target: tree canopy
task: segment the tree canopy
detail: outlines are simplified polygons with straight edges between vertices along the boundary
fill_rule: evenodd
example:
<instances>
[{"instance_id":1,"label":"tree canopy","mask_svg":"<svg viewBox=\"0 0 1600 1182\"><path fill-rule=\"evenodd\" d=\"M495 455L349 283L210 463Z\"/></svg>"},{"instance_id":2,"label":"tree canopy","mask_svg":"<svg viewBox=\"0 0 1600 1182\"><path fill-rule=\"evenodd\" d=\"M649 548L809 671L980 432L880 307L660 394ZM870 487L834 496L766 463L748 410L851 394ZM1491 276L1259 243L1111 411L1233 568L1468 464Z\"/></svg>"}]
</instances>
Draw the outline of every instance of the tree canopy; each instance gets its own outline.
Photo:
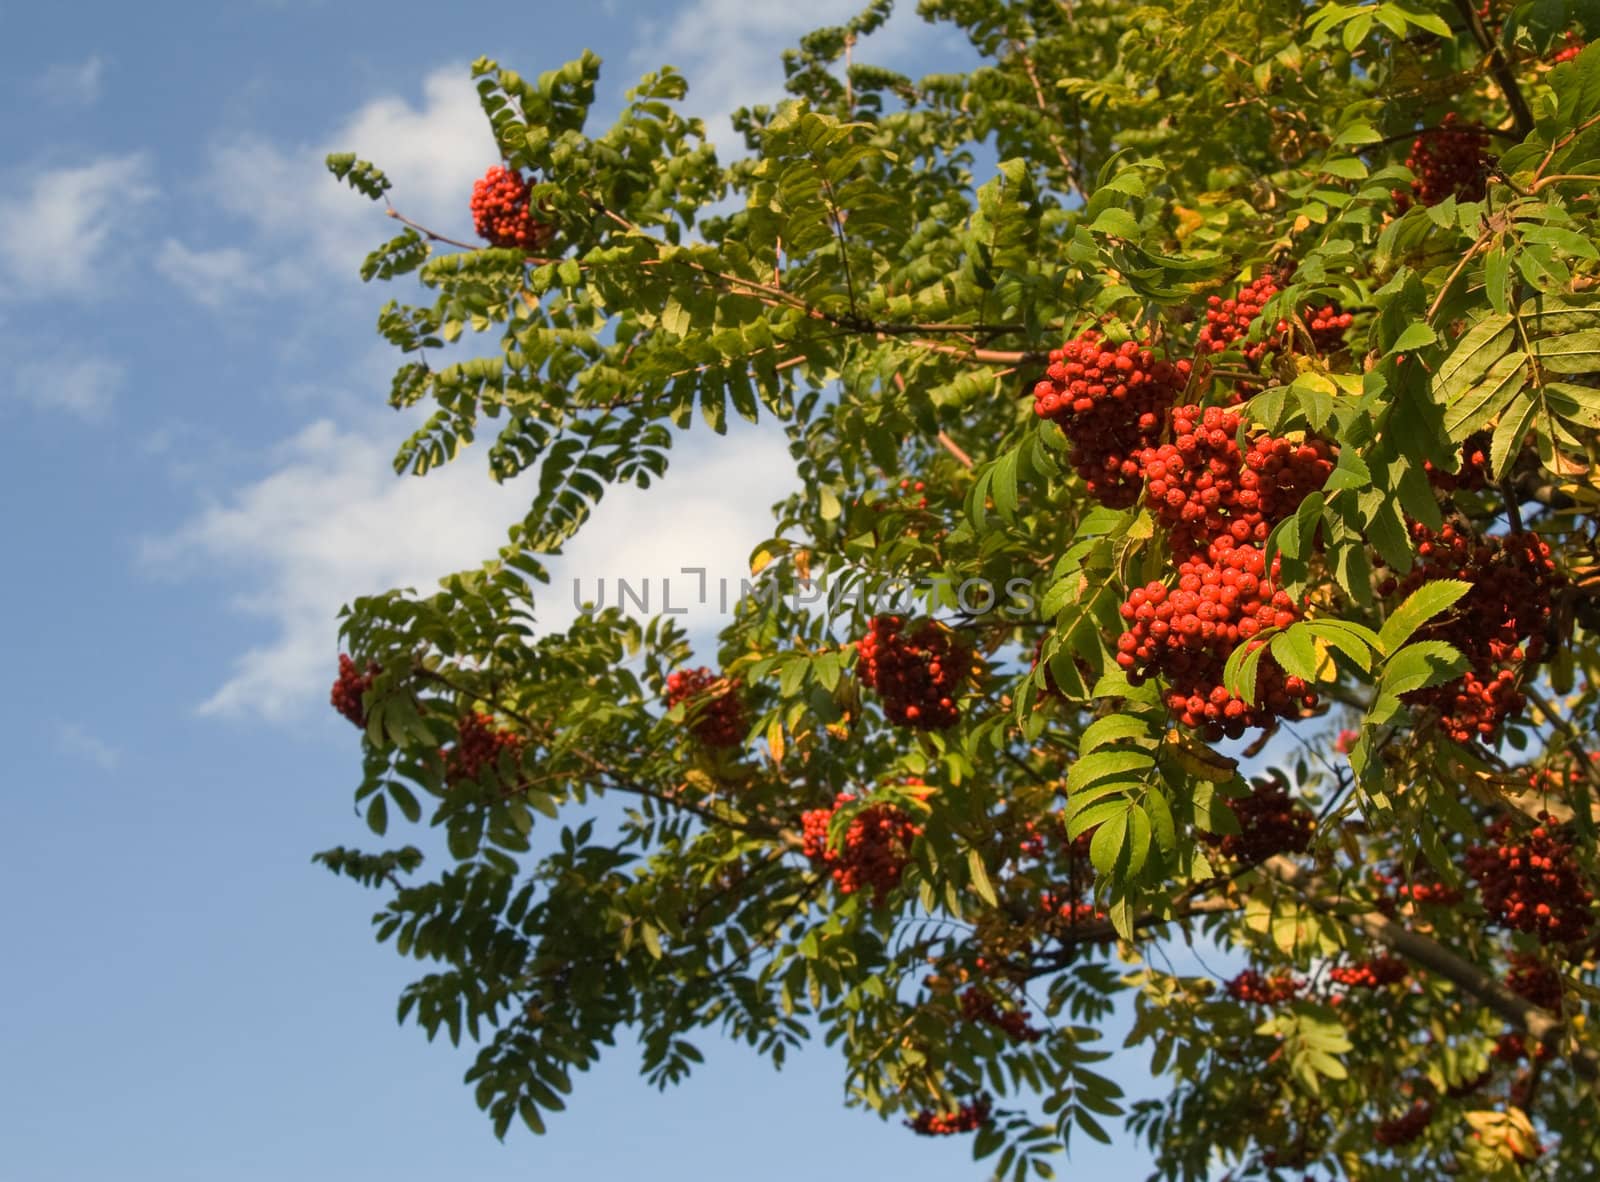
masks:
<instances>
[{"instance_id":1,"label":"tree canopy","mask_svg":"<svg viewBox=\"0 0 1600 1182\"><path fill-rule=\"evenodd\" d=\"M419 477L480 441L495 481L527 473L533 501L499 553L426 595L398 589L352 605L333 702L363 733L359 805L377 836L435 827L443 840L317 857L383 894L376 935L427 968L400 998L400 1019L481 1045L467 1081L500 1136L519 1120L536 1131L621 1031L639 1038L645 1075L664 1087L693 1070L696 1031L741 1041L775 1064L812 1036L843 1050L848 1101L928 1135L965 1134L998 1177L1044 1176L1075 1137L1148 1142L1159 1178L1587 1178L1600 1158L1596 981L1600 475L1600 49L1583 48L1600 17L1564 1L920 0L920 17L961 30L980 64L916 79L869 64L890 0L873 0L848 24L811 33L782 62L789 100L735 115L745 153L719 157L670 66L642 79L609 129L590 119L601 63L590 54L535 78L483 58L472 69L499 151L453 227L417 225L377 164L340 154L329 169L401 224L360 273L407 285L377 324L400 354L390 404L434 408L395 461ZM549 566L612 487L658 482L684 429L724 434L730 413L786 432L803 490L777 506L713 654L695 656L672 615L639 622L611 603L559 631L540 624ZM1102 1028L1118 1004L1169 1095L1129 1102L1105 1075ZM1163 952L1177 939L1226 949L1229 978L1178 973ZM602 795L627 802L614 829L580 817Z\"/></svg>"}]
</instances>

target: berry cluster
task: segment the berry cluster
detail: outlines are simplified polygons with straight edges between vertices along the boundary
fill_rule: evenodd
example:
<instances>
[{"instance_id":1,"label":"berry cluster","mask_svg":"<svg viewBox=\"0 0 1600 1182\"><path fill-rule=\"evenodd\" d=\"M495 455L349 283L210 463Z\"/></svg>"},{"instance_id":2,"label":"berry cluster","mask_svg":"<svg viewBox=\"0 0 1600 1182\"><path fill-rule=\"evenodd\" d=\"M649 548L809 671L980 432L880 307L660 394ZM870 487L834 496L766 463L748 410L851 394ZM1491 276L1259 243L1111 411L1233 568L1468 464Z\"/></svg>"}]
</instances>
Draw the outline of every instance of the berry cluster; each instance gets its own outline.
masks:
<instances>
[{"instance_id":1,"label":"berry cluster","mask_svg":"<svg viewBox=\"0 0 1600 1182\"><path fill-rule=\"evenodd\" d=\"M1277 276L1269 273L1252 280L1232 298L1209 296L1204 323L1197 337L1201 354L1221 353L1236 343L1247 340L1252 325L1267 304L1281 289ZM1342 344L1344 334L1354 320L1352 315L1329 303L1320 308L1307 306L1304 310L1304 320L1315 348L1319 353L1332 351ZM1242 353L1252 366L1258 365L1267 353L1282 350L1290 339L1290 324L1281 318L1260 340L1242 345Z\"/></svg>"},{"instance_id":2,"label":"berry cluster","mask_svg":"<svg viewBox=\"0 0 1600 1182\"><path fill-rule=\"evenodd\" d=\"M493 246L534 250L547 243L553 233L552 225L533 218L530 203L530 186L519 174L499 165L491 167L474 185L470 205L476 232Z\"/></svg>"},{"instance_id":3,"label":"berry cluster","mask_svg":"<svg viewBox=\"0 0 1600 1182\"><path fill-rule=\"evenodd\" d=\"M1550 65L1557 65L1576 58L1586 47L1586 42L1577 32L1570 30L1563 35L1563 47L1555 52L1548 60Z\"/></svg>"},{"instance_id":4,"label":"berry cluster","mask_svg":"<svg viewBox=\"0 0 1600 1182\"><path fill-rule=\"evenodd\" d=\"M1296 603L1270 581L1261 547L1237 543L1226 533L1210 543L1204 555L1196 555L1181 563L1176 590L1156 581L1134 590L1119 611L1130 626L1117 640L1117 662L1134 685L1156 674L1168 679L1167 705L1185 725L1202 728L1211 737L1238 737L1246 727L1263 725L1274 716L1292 717L1315 704L1316 698L1304 680L1286 675L1270 656L1260 660L1256 686L1257 705L1250 706L1223 686L1223 669L1233 648L1265 628L1287 626L1299 617Z\"/></svg>"},{"instance_id":5,"label":"berry cluster","mask_svg":"<svg viewBox=\"0 0 1600 1182\"><path fill-rule=\"evenodd\" d=\"M1392 915L1398 903L1410 903L1414 905L1449 906L1459 902L1464 895L1460 889L1430 877L1413 877L1407 882L1397 873L1375 872L1374 878L1379 887L1387 889L1392 897L1380 900L1379 908Z\"/></svg>"},{"instance_id":6,"label":"berry cluster","mask_svg":"<svg viewBox=\"0 0 1600 1182\"><path fill-rule=\"evenodd\" d=\"M1585 938L1593 922L1591 907L1594 899L1572 858L1572 847L1546 813L1540 816L1541 823L1519 839L1511 833L1509 817L1493 823L1486 832L1487 844L1470 847L1465 854L1465 869L1478 883L1486 910L1494 920L1513 930L1535 933L1544 944L1561 944Z\"/></svg>"},{"instance_id":7,"label":"berry cluster","mask_svg":"<svg viewBox=\"0 0 1600 1182\"><path fill-rule=\"evenodd\" d=\"M444 751L446 783L452 787L469 782L477 783L485 770L496 768L503 753L515 760L521 754L522 738L513 732L498 729L492 716L480 712L463 716L457 723L457 742Z\"/></svg>"},{"instance_id":8,"label":"berry cluster","mask_svg":"<svg viewBox=\"0 0 1600 1182\"><path fill-rule=\"evenodd\" d=\"M1267 1006L1280 1006L1299 997L1305 989L1305 983L1288 972L1275 973L1269 977L1253 969L1247 969L1228 982L1225 988L1229 997L1236 1001Z\"/></svg>"},{"instance_id":9,"label":"berry cluster","mask_svg":"<svg viewBox=\"0 0 1600 1182\"><path fill-rule=\"evenodd\" d=\"M987 1097L980 1097L974 1101L963 1105L951 1113L936 1113L925 1110L905 1123L917 1133L932 1136L949 1135L974 1131L990 1123L991 1103Z\"/></svg>"},{"instance_id":10,"label":"berry cluster","mask_svg":"<svg viewBox=\"0 0 1600 1182\"><path fill-rule=\"evenodd\" d=\"M686 702L689 730L701 744L713 748L732 748L742 745L748 725L737 682L723 679L705 666L696 669L675 671L666 678L666 701L669 708Z\"/></svg>"},{"instance_id":11,"label":"berry cluster","mask_svg":"<svg viewBox=\"0 0 1600 1182\"><path fill-rule=\"evenodd\" d=\"M1397 589L1402 598L1425 583L1437 579L1462 579L1474 585L1447 616L1436 618L1417 637L1448 641L1466 656L1471 668L1460 678L1407 695L1411 703L1437 710L1443 730L1458 742L1491 741L1504 721L1520 713L1526 703L1519 687L1522 667L1542 659L1553 617L1552 596L1560 582L1547 545L1535 533L1521 532L1500 536L1479 536L1463 524L1447 523L1436 533L1419 523L1412 526L1418 557L1417 564Z\"/></svg>"},{"instance_id":12,"label":"berry cluster","mask_svg":"<svg viewBox=\"0 0 1600 1182\"><path fill-rule=\"evenodd\" d=\"M1097 501L1114 508L1127 508L1137 501L1143 476L1135 455L1158 442L1168 410L1188 383L1191 367L1187 360L1174 363L1156 359L1150 349L1130 340L1114 347L1093 330L1051 352L1046 376L1034 386L1035 414L1058 423L1071 442L1070 462Z\"/></svg>"},{"instance_id":13,"label":"berry cluster","mask_svg":"<svg viewBox=\"0 0 1600 1182\"><path fill-rule=\"evenodd\" d=\"M380 671L380 666L374 662L369 662L366 673L360 673L350 655L340 654L338 661L338 675L331 688L330 702L334 709L357 727L365 729L367 722L363 696L370 689L375 677Z\"/></svg>"},{"instance_id":14,"label":"berry cluster","mask_svg":"<svg viewBox=\"0 0 1600 1182\"><path fill-rule=\"evenodd\" d=\"M1044 1031L1029 1025L1027 1012L1020 1010L1003 1010L985 987L973 985L960 995L960 1005L962 1016L966 1021L990 1026L1001 1031L1013 1042L1035 1042L1044 1036Z\"/></svg>"},{"instance_id":15,"label":"berry cluster","mask_svg":"<svg viewBox=\"0 0 1600 1182\"><path fill-rule=\"evenodd\" d=\"M1377 989L1403 981L1408 975L1409 969L1405 961L1398 957L1382 955L1375 958L1333 967L1329 971L1330 980L1347 988Z\"/></svg>"},{"instance_id":16,"label":"berry cluster","mask_svg":"<svg viewBox=\"0 0 1600 1182\"><path fill-rule=\"evenodd\" d=\"M1373 1134L1374 1140L1380 1147L1391 1148L1407 1145L1420 1137L1433 1119L1433 1108L1428 1102L1420 1099L1415 1101L1404 1114L1376 1125Z\"/></svg>"},{"instance_id":17,"label":"berry cluster","mask_svg":"<svg viewBox=\"0 0 1600 1182\"><path fill-rule=\"evenodd\" d=\"M1265 543L1272 526L1295 511L1305 496L1323 485L1334 466L1332 449L1318 439L1299 444L1259 434L1243 452L1236 441L1242 421L1236 411L1187 405L1171 413L1172 442L1141 450L1136 460L1147 480L1146 502L1160 523L1168 529L1174 554L1181 558L1199 553L1209 541L1227 534L1237 543Z\"/></svg>"},{"instance_id":18,"label":"berry cluster","mask_svg":"<svg viewBox=\"0 0 1600 1182\"><path fill-rule=\"evenodd\" d=\"M1202 840L1217 847L1224 856L1242 865L1255 865L1275 855L1301 853L1309 847L1316 825L1315 819L1311 813L1290 798L1285 782L1275 777L1254 780L1251 795L1226 801L1237 820L1240 833L1227 835L1201 834Z\"/></svg>"},{"instance_id":19,"label":"berry cluster","mask_svg":"<svg viewBox=\"0 0 1600 1182\"><path fill-rule=\"evenodd\" d=\"M803 842L802 853L818 865L831 868L831 876L841 892L848 894L870 888L875 905L880 904L897 885L909 859L912 842L923 830L897 807L886 803L868 806L854 815L846 829L841 850L829 845L829 833L836 810L857 800L853 793L839 793L832 808L807 810L802 816Z\"/></svg>"},{"instance_id":20,"label":"berry cluster","mask_svg":"<svg viewBox=\"0 0 1600 1182\"><path fill-rule=\"evenodd\" d=\"M1424 461L1424 469L1431 485L1442 492L1449 493L1459 490L1468 491L1478 491L1488 486L1491 469L1490 455L1491 433L1485 430L1473 434L1463 441L1460 454L1462 463L1456 473L1445 472L1435 468L1431 461Z\"/></svg>"},{"instance_id":21,"label":"berry cluster","mask_svg":"<svg viewBox=\"0 0 1600 1182\"><path fill-rule=\"evenodd\" d=\"M1415 176L1409 193L1398 191L1394 194L1398 207L1404 212L1414 201L1426 207L1438 204L1453 196L1459 201L1478 201L1485 195L1487 178L1492 162L1487 153L1488 133L1480 127L1468 127L1457 124L1455 113L1445 116L1441 127L1424 132L1415 139L1406 163Z\"/></svg>"},{"instance_id":22,"label":"berry cluster","mask_svg":"<svg viewBox=\"0 0 1600 1182\"><path fill-rule=\"evenodd\" d=\"M1510 955L1510 967L1504 980L1506 987L1535 1006L1555 1012L1560 1012L1563 994L1563 984L1560 972L1533 955L1513 951Z\"/></svg>"},{"instance_id":23,"label":"berry cluster","mask_svg":"<svg viewBox=\"0 0 1600 1182\"><path fill-rule=\"evenodd\" d=\"M885 714L897 725L926 730L944 730L959 721L959 708L954 703L971 657L952 632L929 619L909 629L899 615L875 616L866 634L857 644L857 675L882 697Z\"/></svg>"}]
</instances>

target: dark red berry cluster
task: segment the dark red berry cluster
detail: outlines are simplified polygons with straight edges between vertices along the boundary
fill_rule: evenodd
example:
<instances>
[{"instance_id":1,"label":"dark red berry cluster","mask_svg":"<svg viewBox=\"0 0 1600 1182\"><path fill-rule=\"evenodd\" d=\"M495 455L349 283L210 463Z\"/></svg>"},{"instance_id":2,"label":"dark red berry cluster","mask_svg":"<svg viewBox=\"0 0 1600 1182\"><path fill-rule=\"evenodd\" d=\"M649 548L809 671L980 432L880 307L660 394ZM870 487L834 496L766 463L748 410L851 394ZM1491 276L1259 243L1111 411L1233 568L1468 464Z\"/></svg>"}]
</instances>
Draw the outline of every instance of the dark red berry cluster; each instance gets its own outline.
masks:
<instances>
[{"instance_id":1,"label":"dark red berry cluster","mask_svg":"<svg viewBox=\"0 0 1600 1182\"><path fill-rule=\"evenodd\" d=\"M880 904L898 884L910 856L911 844L923 831L905 812L888 802L869 806L855 814L847 827L840 850L829 844L829 833L836 810L857 800L853 793L839 793L832 808L807 810L802 816L803 841L802 852L817 865L831 868L831 876L841 892L847 894L870 889L875 905Z\"/></svg>"},{"instance_id":2,"label":"dark red berry cluster","mask_svg":"<svg viewBox=\"0 0 1600 1182\"><path fill-rule=\"evenodd\" d=\"M1388 955L1381 956L1332 967L1328 973L1330 981L1348 988L1377 989L1403 981L1409 974L1409 968L1406 962L1400 958Z\"/></svg>"},{"instance_id":3,"label":"dark red berry cluster","mask_svg":"<svg viewBox=\"0 0 1600 1182\"><path fill-rule=\"evenodd\" d=\"M1503 982L1509 990L1538 1007L1555 1012L1560 1012L1563 995L1563 981L1559 971L1536 956L1513 951L1509 956L1510 966Z\"/></svg>"},{"instance_id":4,"label":"dark red berry cluster","mask_svg":"<svg viewBox=\"0 0 1600 1182\"><path fill-rule=\"evenodd\" d=\"M963 1105L953 1112L939 1113L925 1110L905 1123L917 1133L932 1136L950 1135L974 1131L990 1123L991 1113L991 1101L986 1097L981 1097L974 1101Z\"/></svg>"},{"instance_id":5,"label":"dark red berry cluster","mask_svg":"<svg viewBox=\"0 0 1600 1182\"><path fill-rule=\"evenodd\" d=\"M534 250L545 244L553 234L553 226L533 217L530 205L530 186L519 174L499 165L491 167L474 185L470 205L476 232L493 246Z\"/></svg>"},{"instance_id":6,"label":"dark red berry cluster","mask_svg":"<svg viewBox=\"0 0 1600 1182\"><path fill-rule=\"evenodd\" d=\"M1437 534L1420 524L1411 526L1419 561L1395 589L1401 599L1425 583L1439 579L1462 579L1474 586L1446 615L1434 619L1415 637L1447 641L1464 654L1471 668L1460 678L1406 695L1409 702L1438 711L1442 728L1457 742L1491 741L1504 721L1521 713L1526 701L1519 687L1523 668L1542 659L1553 615L1552 596L1560 584L1548 544L1529 531L1497 536L1480 536L1463 524L1447 522Z\"/></svg>"},{"instance_id":7,"label":"dark red berry cluster","mask_svg":"<svg viewBox=\"0 0 1600 1182\"><path fill-rule=\"evenodd\" d=\"M1414 875L1408 880L1403 880L1399 873L1375 872L1374 877L1379 887L1386 890L1390 897L1380 901L1380 909L1392 915L1398 903L1410 903L1414 905L1449 906L1456 904L1463 898L1463 892L1458 888L1442 882L1427 874Z\"/></svg>"},{"instance_id":8,"label":"dark red berry cluster","mask_svg":"<svg viewBox=\"0 0 1600 1182\"><path fill-rule=\"evenodd\" d=\"M1302 679L1286 675L1269 655L1258 666L1255 707L1232 695L1223 684L1223 668L1234 647L1268 627L1286 627L1299 617L1298 607L1267 575L1262 547L1237 543L1226 533L1210 543L1205 553L1180 562L1176 589L1155 581L1134 590L1119 611L1130 627L1117 640L1117 662L1134 685L1158 674L1167 680L1166 704L1184 725L1201 728L1207 735L1237 737L1248 727L1263 725L1274 716L1293 717L1316 704L1315 694Z\"/></svg>"},{"instance_id":9,"label":"dark red berry cluster","mask_svg":"<svg viewBox=\"0 0 1600 1182\"><path fill-rule=\"evenodd\" d=\"M1035 414L1058 423L1071 442L1070 461L1092 496L1107 506L1126 509L1137 501L1143 476L1136 458L1138 451L1158 443L1168 411L1188 383L1191 366L1186 360L1173 363L1157 359L1149 348L1131 340L1114 346L1093 330L1051 352L1046 376L1034 386Z\"/></svg>"},{"instance_id":10,"label":"dark red berry cluster","mask_svg":"<svg viewBox=\"0 0 1600 1182\"><path fill-rule=\"evenodd\" d=\"M944 730L959 722L959 710L955 701L970 663L970 655L954 633L929 619L910 627L898 615L875 616L866 634L857 644L857 675L881 696L885 713L893 724L925 730Z\"/></svg>"},{"instance_id":11,"label":"dark red berry cluster","mask_svg":"<svg viewBox=\"0 0 1600 1182\"><path fill-rule=\"evenodd\" d=\"M1549 1046L1515 1032L1508 1032L1498 1038L1490 1053L1492 1059L1502 1063L1514 1064L1530 1058L1537 1062L1544 1062L1554 1053Z\"/></svg>"},{"instance_id":12,"label":"dark red berry cluster","mask_svg":"<svg viewBox=\"0 0 1600 1182\"><path fill-rule=\"evenodd\" d=\"M351 656L341 654L338 659L338 675L331 688L330 701L333 708L357 727L365 729L367 722L363 696L370 688L376 675L381 671L377 663L369 662L366 673L359 672Z\"/></svg>"},{"instance_id":13,"label":"dark red berry cluster","mask_svg":"<svg viewBox=\"0 0 1600 1182\"><path fill-rule=\"evenodd\" d=\"M1255 969L1247 969L1228 982L1225 988L1229 997L1239 1002L1269 1006L1280 1006L1301 996L1305 988L1305 982L1286 972L1277 972L1268 977Z\"/></svg>"},{"instance_id":14,"label":"dark red berry cluster","mask_svg":"<svg viewBox=\"0 0 1600 1182\"><path fill-rule=\"evenodd\" d=\"M1454 473L1439 470L1429 461L1424 461L1424 469L1432 486L1442 492L1467 491L1478 491L1488 486L1491 469L1490 454L1491 432L1483 431L1469 436L1461 446L1461 462L1458 471Z\"/></svg>"},{"instance_id":15,"label":"dark red berry cluster","mask_svg":"<svg viewBox=\"0 0 1600 1182\"><path fill-rule=\"evenodd\" d=\"M1013 1042L1036 1042L1044 1036L1044 1031L1030 1025L1026 1011L1018 1009L1002 1009L990 991L982 986L974 985L965 990L959 998L962 1017L968 1022L987 1025L1001 1031Z\"/></svg>"},{"instance_id":16,"label":"dark red berry cluster","mask_svg":"<svg viewBox=\"0 0 1600 1182\"><path fill-rule=\"evenodd\" d=\"M1544 944L1564 944L1584 939L1593 924L1592 904L1594 897L1572 857L1573 846L1546 813L1540 816L1541 823L1523 835L1514 834L1508 817L1494 823L1485 831L1486 843L1468 848L1465 857L1466 872L1478 882L1485 908L1493 920L1513 930L1534 933Z\"/></svg>"},{"instance_id":17,"label":"dark red berry cluster","mask_svg":"<svg viewBox=\"0 0 1600 1182\"><path fill-rule=\"evenodd\" d=\"M1586 47L1586 42L1577 32L1570 30L1564 34L1562 47L1553 54L1549 59L1550 65L1557 65L1575 59Z\"/></svg>"},{"instance_id":18,"label":"dark red berry cluster","mask_svg":"<svg viewBox=\"0 0 1600 1182\"><path fill-rule=\"evenodd\" d=\"M666 701L669 708L685 703L689 730L702 745L714 748L739 747L745 738L748 722L737 681L721 678L706 666L695 669L674 671L666 680Z\"/></svg>"},{"instance_id":19,"label":"dark red berry cluster","mask_svg":"<svg viewBox=\"0 0 1600 1182\"><path fill-rule=\"evenodd\" d=\"M1202 840L1218 848L1225 857L1243 865L1255 865L1275 855L1302 853L1309 847L1316 827L1314 816L1290 797L1285 783L1277 777L1254 780L1251 795L1226 801L1236 818L1240 833L1224 835L1202 833Z\"/></svg>"},{"instance_id":20,"label":"dark red berry cluster","mask_svg":"<svg viewBox=\"0 0 1600 1182\"><path fill-rule=\"evenodd\" d=\"M1380 1123L1375 1127L1373 1135L1375 1142L1380 1146L1387 1148L1399 1147L1413 1142L1421 1136L1433 1119L1433 1108L1426 1100L1417 1099L1405 1113Z\"/></svg>"},{"instance_id":21,"label":"dark red berry cluster","mask_svg":"<svg viewBox=\"0 0 1600 1182\"><path fill-rule=\"evenodd\" d=\"M1172 442L1141 450L1136 460L1147 481L1145 502L1168 532L1174 554L1180 558L1194 555L1213 540L1228 534L1236 543L1265 543L1272 526L1294 512L1307 494L1322 487L1334 467L1334 452L1320 439L1299 443L1258 434L1242 452L1237 439L1242 421L1236 411L1187 404L1171 413Z\"/></svg>"},{"instance_id":22,"label":"dark red berry cluster","mask_svg":"<svg viewBox=\"0 0 1600 1182\"><path fill-rule=\"evenodd\" d=\"M515 760L522 750L522 739L516 733L498 728L493 717L482 713L472 713L457 720L457 742L444 750L446 784L453 786L469 782L478 783L483 773L497 767L502 753Z\"/></svg>"},{"instance_id":23,"label":"dark red berry cluster","mask_svg":"<svg viewBox=\"0 0 1600 1182\"><path fill-rule=\"evenodd\" d=\"M1487 152L1489 137L1482 127L1461 126L1452 112L1445 117L1441 126L1424 132L1415 139L1405 164L1415 174L1409 193L1398 191L1394 194L1398 207L1404 212L1413 202L1432 207L1453 196L1459 201L1477 201L1483 198L1492 161Z\"/></svg>"}]
</instances>

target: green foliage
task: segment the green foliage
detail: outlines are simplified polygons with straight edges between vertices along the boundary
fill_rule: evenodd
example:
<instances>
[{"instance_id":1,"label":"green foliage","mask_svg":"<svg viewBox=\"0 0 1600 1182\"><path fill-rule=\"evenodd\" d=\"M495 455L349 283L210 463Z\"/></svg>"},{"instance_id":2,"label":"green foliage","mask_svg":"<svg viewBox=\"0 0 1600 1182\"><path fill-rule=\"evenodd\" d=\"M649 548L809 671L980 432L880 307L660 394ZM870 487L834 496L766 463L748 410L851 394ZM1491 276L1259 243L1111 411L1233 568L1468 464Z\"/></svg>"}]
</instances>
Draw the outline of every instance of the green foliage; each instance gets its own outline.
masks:
<instances>
[{"instance_id":1,"label":"green foliage","mask_svg":"<svg viewBox=\"0 0 1600 1182\"><path fill-rule=\"evenodd\" d=\"M609 129L591 125L601 66L592 54L530 79L483 58L472 69L503 162L531 180L530 215L550 227L543 253L469 247L411 223L361 265L364 280L405 281L377 328L401 355L389 402L431 412L396 455L396 472L420 476L479 447L495 481L530 473L530 506L496 557L425 595L397 590L352 604L342 634L366 682L358 806L370 829L437 828L436 852L328 850L318 861L383 893L377 935L428 969L401 997L400 1018L481 1048L467 1079L500 1136L519 1120L536 1133L624 1026L642 1041L644 1075L663 1088L692 1072L706 1032L743 1042L776 1064L814 1035L843 1051L849 1103L914 1122L989 1103L971 1146L999 1178L1045 1177L1075 1134L1109 1141L1117 1117L1153 1148L1158 1178L1244 1177L1579 1177L1592 1168L1594 943L1549 947L1506 926L1467 864L1486 829L1515 842L1547 811L1573 835L1573 881L1596 885L1594 804L1600 490L1600 48L1549 60L1600 25L1587 4L1366 3L921 0L920 16L961 31L981 60L970 72L912 79L863 61L891 5L875 0L848 23L812 33L782 61L790 100L735 116L749 153L719 160L670 66L642 79ZM1237 741L1182 723L1199 692L1124 664L1136 588L1178 589L1183 550L1156 502L1097 504L1084 488L1084 431L1035 416L1031 396L1061 342L1091 331L1191 364L1181 400L1236 410L1242 454L1264 436L1328 455L1328 467L1251 540L1288 606L1210 651L1210 692L1260 710ZM613 605L556 633L540 622L545 568L613 486L661 479L678 431L726 432L731 414L785 432L804 488L781 505L720 639L713 696L667 706L667 676L691 656L669 616L638 624ZM913 605L960 661L959 723L940 731L896 726L857 663L878 588L921 583ZM1439 565L1445 529L1467 536L1536 534L1557 574L1495 601L1513 560L1476 540L1477 565ZM1120 1004L1171 1095L1131 1102L1102 1074L1102 1028ZM1271 1005L1172 967L1166 944L1207 939L1290 991ZM1460 188L1433 194L1428 146L1439 129L1481 128L1488 155ZM1267 277L1266 308L1234 338L1201 336L1208 309ZM1525 1005L1499 983L1522 955L1558 971L1557 1001ZM1453 723L1472 687L1507 672L1510 696L1486 733ZM372 199L392 197L382 171L348 153L328 158L333 175ZM1403 980L1367 988L1335 974L1386 955L1404 960ZM887 879L858 857L870 833L894 831ZM1495 1040L1527 1032L1551 1051L1532 1067ZM1430 1108L1415 1140L1396 1142L1393 1122L1419 1100ZM727 707L736 743L703 742L705 722ZM807 610L798 592L821 584L838 610ZM1328 305L1351 317L1333 337L1312 324ZM1507 642L1510 617L1549 607Z\"/></svg>"}]
</instances>

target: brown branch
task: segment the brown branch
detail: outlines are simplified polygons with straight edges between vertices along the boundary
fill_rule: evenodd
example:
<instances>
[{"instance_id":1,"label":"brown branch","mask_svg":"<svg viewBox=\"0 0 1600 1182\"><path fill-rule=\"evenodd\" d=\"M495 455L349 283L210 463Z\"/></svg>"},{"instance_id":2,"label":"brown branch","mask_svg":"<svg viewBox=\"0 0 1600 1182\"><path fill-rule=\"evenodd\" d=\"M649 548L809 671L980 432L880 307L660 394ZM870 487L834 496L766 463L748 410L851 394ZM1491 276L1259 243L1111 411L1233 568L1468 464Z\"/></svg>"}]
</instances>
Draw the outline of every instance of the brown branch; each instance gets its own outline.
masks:
<instances>
[{"instance_id":1,"label":"brown branch","mask_svg":"<svg viewBox=\"0 0 1600 1182\"><path fill-rule=\"evenodd\" d=\"M1046 121L1046 134L1065 172L1069 188L1082 193L1082 188L1077 175L1077 170L1064 145L1051 123L1052 116L1035 65L1023 42L1014 42L1013 47L1024 68L1033 90L1037 107Z\"/></svg>"},{"instance_id":2,"label":"brown branch","mask_svg":"<svg viewBox=\"0 0 1600 1182\"><path fill-rule=\"evenodd\" d=\"M386 210L387 216L398 221L421 234L429 241L435 241L469 250L475 250L480 249L480 245L468 243L442 235L404 216L390 204Z\"/></svg>"},{"instance_id":3,"label":"brown branch","mask_svg":"<svg viewBox=\"0 0 1600 1182\"><path fill-rule=\"evenodd\" d=\"M1472 0L1455 0L1455 6L1488 61L1489 68L1506 97L1516 128L1523 139L1535 128L1531 111L1522 93L1513 68L1504 55L1499 45L1486 28Z\"/></svg>"},{"instance_id":4,"label":"brown branch","mask_svg":"<svg viewBox=\"0 0 1600 1182\"><path fill-rule=\"evenodd\" d=\"M946 432L940 431L937 437L938 442L960 463L969 470L974 467L974 462L970 456L954 442Z\"/></svg>"},{"instance_id":5,"label":"brown branch","mask_svg":"<svg viewBox=\"0 0 1600 1182\"><path fill-rule=\"evenodd\" d=\"M1377 910L1346 910L1355 901L1335 896L1319 896L1317 878L1283 855L1275 855L1261 864L1261 870L1295 891L1312 908L1331 914L1424 969L1455 984L1518 1029L1550 1047L1555 1047L1568 1031L1561 1018L1519 996L1481 968L1431 938L1410 930ZM1600 1062L1592 1051L1579 1047L1570 1056L1573 1068L1588 1079L1600 1078Z\"/></svg>"}]
</instances>

